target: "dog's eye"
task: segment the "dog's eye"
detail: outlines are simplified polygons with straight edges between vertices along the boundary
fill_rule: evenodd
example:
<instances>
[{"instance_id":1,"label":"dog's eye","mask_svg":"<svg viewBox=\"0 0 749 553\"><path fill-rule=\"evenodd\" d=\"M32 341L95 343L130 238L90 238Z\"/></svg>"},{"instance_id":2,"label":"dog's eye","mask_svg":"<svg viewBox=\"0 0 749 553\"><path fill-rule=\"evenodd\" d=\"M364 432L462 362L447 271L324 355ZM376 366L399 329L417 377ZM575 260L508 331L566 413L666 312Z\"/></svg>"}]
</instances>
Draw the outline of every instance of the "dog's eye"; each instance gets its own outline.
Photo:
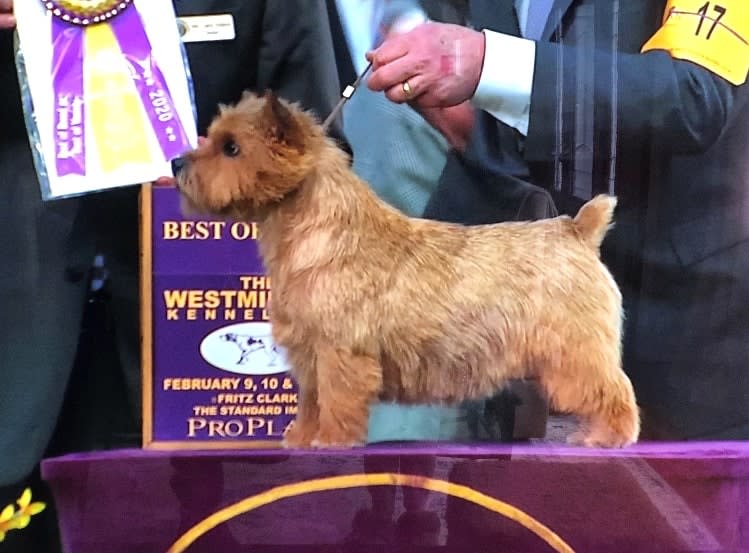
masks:
<instances>
[{"instance_id":1,"label":"dog's eye","mask_svg":"<svg viewBox=\"0 0 749 553\"><path fill-rule=\"evenodd\" d=\"M240 147L233 141L227 141L223 147L223 153L228 157L234 157L238 156L240 152Z\"/></svg>"}]
</instances>

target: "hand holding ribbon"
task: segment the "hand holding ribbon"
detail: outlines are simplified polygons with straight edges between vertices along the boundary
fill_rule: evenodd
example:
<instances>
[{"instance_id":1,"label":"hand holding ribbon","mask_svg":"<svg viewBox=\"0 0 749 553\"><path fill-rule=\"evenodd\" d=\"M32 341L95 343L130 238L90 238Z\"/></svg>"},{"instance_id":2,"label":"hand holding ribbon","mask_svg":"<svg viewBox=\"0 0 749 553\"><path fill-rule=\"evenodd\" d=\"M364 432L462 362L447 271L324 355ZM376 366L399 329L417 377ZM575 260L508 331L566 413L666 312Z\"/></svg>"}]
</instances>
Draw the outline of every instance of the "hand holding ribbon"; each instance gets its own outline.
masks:
<instances>
[{"instance_id":1,"label":"hand holding ribbon","mask_svg":"<svg viewBox=\"0 0 749 553\"><path fill-rule=\"evenodd\" d=\"M13 14L13 0L0 0L0 29L11 29L15 27L16 23L15 18Z\"/></svg>"}]
</instances>

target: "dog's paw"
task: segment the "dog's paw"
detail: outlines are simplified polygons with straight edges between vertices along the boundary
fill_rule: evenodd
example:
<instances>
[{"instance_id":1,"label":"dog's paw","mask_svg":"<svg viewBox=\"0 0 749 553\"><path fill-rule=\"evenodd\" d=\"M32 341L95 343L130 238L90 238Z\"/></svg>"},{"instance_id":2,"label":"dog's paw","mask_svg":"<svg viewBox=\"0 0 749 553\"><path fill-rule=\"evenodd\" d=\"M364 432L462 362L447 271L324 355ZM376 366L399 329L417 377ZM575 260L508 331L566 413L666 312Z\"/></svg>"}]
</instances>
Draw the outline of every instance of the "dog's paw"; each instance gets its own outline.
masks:
<instances>
[{"instance_id":1,"label":"dog's paw","mask_svg":"<svg viewBox=\"0 0 749 553\"><path fill-rule=\"evenodd\" d=\"M287 449L294 448L308 448L313 447L313 443L315 436L315 432L311 429L307 429L303 426L295 423L295 422L286 432L282 441L282 447Z\"/></svg>"},{"instance_id":2,"label":"dog's paw","mask_svg":"<svg viewBox=\"0 0 749 553\"><path fill-rule=\"evenodd\" d=\"M567 436L566 440L567 444L574 446L584 446L586 438L586 433L581 431L577 431Z\"/></svg>"},{"instance_id":3,"label":"dog's paw","mask_svg":"<svg viewBox=\"0 0 749 553\"><path fill-rule=\"evenodd\" d=\"M351 437L319 434L312 442L312 447L319 449L349 449L365 445L364 440L359 440Z\"/></svg>"},{"instance_id":4,"label":"dog's paw","mask_svg":"<svg viewBox=\"0 0 749 553\"><path fill-rule=\"evenodd\" d=\"M289 440L288 438L284 438L281 442L282 448L287 449L295 449L299 448L303 449L307 449L311 448L311 441L306 441L308 442L303 441Z\"/></svg>"},{"instance_id":5,"label":"dog's paw","mask_svg":"<svg viewBox=\"0 0 749 553\"><path fill-rule=\"evenodd\" d=\"M281 442L282 447L285 449L298 449L296 448L305 449L309 449L316 446L313 445L313 440L297 440L286 438L284 438Z\"/></svg>"},{"instance_id":6,"label":"dog's paw","mask_svg":"<svg viewBox=\"0 0 749 553\"><path fill-rule=\"evenodd\" d=\"M317 449L350 449L361 446L366 445L360 441L338 442L332 441L333 442L324 441L316 439L317 440L313 440L311 446Z\"/></svg>"},{"instance_id":7,"label":"dog's paw","mask_svg":"<svg viewBox=\"0 0 749 553\"><path fill-rule=\"evenodd\" d=\"M601 433L593 432L589 433L578 431L568 436L567 443L571 445L592 448L622 448L631 445L634 441L612 433Z\"/></svg>"}]
</instances>

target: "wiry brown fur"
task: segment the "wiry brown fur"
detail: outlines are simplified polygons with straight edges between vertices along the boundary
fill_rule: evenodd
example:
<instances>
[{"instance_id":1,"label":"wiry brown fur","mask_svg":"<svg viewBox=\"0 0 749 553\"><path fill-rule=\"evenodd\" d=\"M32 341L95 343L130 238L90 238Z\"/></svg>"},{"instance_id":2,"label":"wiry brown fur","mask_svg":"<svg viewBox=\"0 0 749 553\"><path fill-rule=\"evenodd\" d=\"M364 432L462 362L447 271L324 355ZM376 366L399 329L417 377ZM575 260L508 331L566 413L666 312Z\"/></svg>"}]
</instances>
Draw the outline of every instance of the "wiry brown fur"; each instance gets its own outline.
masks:
<instances>
[{"instance_id":1,"label":"wiry brown fur","mask_svg":"<svg viewBox=\"0 0 749 553\"><path fill-rule=\"evenodd\" d=\"M535 222L518 222L472 227L408 218L378 199L350 169L348 157L326 136L312 116L268 93L264 99L247 94L236 107L226 108L211 126L206 143L188 156L186 168L177 180L187 203L207 212L258 222L261 253L273 284L271 316L274 340L285 348L300 389L299 415L286 437L288 446L345 446L362 443L366 439L369 404L379 399L410 403L451 402L488 396L514 378L538 379L556 409L580 415L586 424L574 441L590 446L624 446L638 440L639 416L631 383L620 367L621 297L615 282L599 259L598 248L610 223L616 199L600 195L585 205L574 220L566 216ZM234 158L222 153L227 140L236 141L242 151Z\"/></svg>"}]
</instances>

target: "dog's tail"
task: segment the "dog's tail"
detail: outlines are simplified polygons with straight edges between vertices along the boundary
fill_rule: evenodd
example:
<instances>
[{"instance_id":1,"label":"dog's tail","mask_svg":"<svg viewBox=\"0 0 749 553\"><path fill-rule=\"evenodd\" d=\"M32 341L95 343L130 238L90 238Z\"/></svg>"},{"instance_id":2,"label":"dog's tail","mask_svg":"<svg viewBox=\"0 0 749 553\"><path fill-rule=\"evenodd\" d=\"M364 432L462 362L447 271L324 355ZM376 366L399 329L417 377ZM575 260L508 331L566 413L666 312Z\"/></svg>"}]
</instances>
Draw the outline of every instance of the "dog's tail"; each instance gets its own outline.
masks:
<instances>
[{"instance_id":1,"label":"dog's tail","mask_svg":"<svg viewBox=\"0 0 749 553\"><path fill-rule=\"evenodd\" d=\"M607 232L612 225L613 212L617 204L617 200L614 196L602 195L597 196L582 206L573 221L574 227L582 241L594 249L598 250Z\"/></svg>"}]
</instances>

